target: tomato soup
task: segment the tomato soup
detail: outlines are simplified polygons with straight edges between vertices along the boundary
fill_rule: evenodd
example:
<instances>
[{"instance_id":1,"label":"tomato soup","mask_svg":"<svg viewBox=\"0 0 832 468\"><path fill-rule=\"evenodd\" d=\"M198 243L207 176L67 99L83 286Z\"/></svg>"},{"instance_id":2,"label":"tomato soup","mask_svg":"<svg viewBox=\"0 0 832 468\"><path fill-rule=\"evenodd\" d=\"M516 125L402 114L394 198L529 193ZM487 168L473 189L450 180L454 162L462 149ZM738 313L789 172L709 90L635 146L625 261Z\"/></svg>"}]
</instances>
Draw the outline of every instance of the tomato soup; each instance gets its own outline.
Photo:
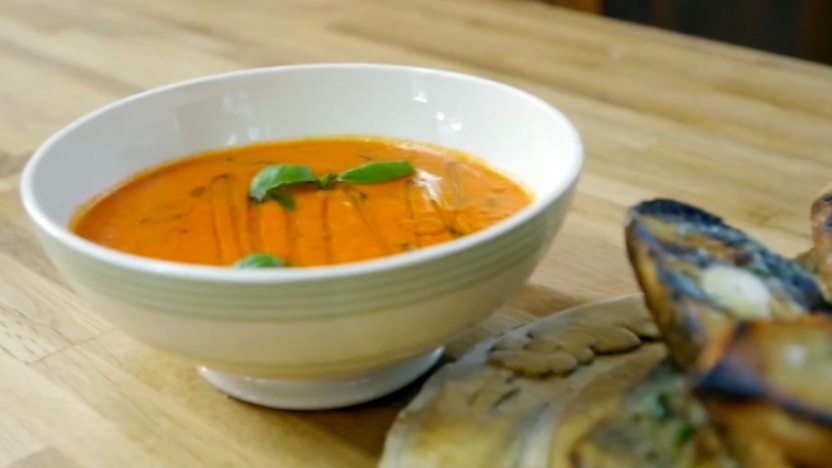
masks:
<instances>
[{"instance_id":1,"label":"tomato soup","mask_svg":"<svg viewBox=\"0 0 832 468\"><path fill-rule=\"evenodd\" d=\"M143 172L90 201L77 212L71 227L79 236L114 249L153 258L188 263L229 266L250 253L261 252L278 256L292 266L317 266L359 261L395 254L440 243L487 228L530 204L530 197L522 187L468 155L440 147L405 141L365 138L320 138L278 142L269 142L202 153ZM281 189L283 196L291 197L291 204L269 198L259 201L251 196L253 178L266 167L289 164L306 166L318 176L333 174L329 184L299 183ZM352 168L384 161L400 161L412 165L413 173L378 183L347 183L334 177Z\"/></svg>"}]
</instances>

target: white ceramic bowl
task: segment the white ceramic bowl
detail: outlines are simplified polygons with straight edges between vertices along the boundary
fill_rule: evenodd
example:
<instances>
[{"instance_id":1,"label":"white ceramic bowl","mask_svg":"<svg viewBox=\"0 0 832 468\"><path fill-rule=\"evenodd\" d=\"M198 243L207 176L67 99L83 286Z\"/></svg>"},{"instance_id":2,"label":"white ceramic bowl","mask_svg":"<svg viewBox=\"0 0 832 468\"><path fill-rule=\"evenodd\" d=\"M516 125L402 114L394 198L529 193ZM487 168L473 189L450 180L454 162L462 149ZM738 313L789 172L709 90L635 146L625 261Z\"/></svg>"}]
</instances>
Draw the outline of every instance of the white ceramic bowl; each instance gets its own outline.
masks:
<instances>
[{"instance_id":1,"label":"white ceramic bowl","mask_svg":"<svg viewBox=\"0 0 832 468\"><path fill-rule=\"evenodd\" d=\"M494 311L524 282L550 244L566 212L583 162L582 142L570 122L550 105L518 89L472 76L420 68L364 64L322 64L248 70L203 78L148 91L99 109L58 132L40 147L24 170L21 196L47 254L71 285L88 300L94 310L129 335L149 345L192 360L211 383L234 396L265 405L290 408L325 408L366 401L405 385L433 365L443 344ZM247 270L180 264L140 257L105 248L74 235L66 228L75 207L135 172L178 157L213 148L295 137L356 134L410 139L438 144L472 153L527 186L536 198L531 206L491 228L448 243L382 259L330 267Z\"/></svg>"}]
</instances>

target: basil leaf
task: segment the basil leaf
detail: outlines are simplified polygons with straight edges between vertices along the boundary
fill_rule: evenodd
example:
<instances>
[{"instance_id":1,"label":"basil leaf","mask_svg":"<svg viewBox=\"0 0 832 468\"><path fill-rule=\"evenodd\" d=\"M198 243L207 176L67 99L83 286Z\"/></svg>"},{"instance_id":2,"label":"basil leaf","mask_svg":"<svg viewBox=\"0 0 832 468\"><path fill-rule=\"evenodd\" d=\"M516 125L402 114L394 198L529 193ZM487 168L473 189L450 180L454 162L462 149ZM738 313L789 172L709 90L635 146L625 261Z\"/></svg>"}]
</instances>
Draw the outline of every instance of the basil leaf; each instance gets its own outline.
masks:
<instances>
[{"instance_id":1,"label":"basil leaf","mask_svg":"<svg viewBox=\"0 0 832 468\"><path fill-rule=\"evenodd\" d=\"M326 190L332 188L338 180L339 175L335 173L327 173L318 179L317 184L318 188Z\"/></svg>"},{"instance_id":2,"label":"basil leaf","mask_svg":"<svg viewBox=\"0 0 832 468\"><path fill-rule=\"evenodd\" d=\"M266 253L256 252L243 257L232 265L236 268L245 268L249 269L254 268L279 268L288 266L288 263L280 257Z\"/></svg>"},{"instance_id":3,"label":"basil leaf","mask_svg":"<svg viewBox=\"0 0 832 468\"><path fill-rule=\"evenodd\" d=\"M295 210L296 206L294 198L291 193L281 188L274 189L270 193L271 198L279 203L285 210L290 211Z\"/></svg>"},{"instance_id":4,"label":"basil leaf","mask_svg":"<svg viewBox=\"0 0 832 468\"><path fill-rule=\"evenodd\" d=\"M674 436L674 444L675 448L680 448L688 442L696 433L696 427L691 421L683 420L679 425Z\"/></svg>"},{"instance_id":5,"label":"basil leaf","mask_svg":"<svg viewBox=\"0 0 832 468\"><path fill-rule=\"evenodd\" d=\"M416 171L409 161L372 161L352 169L342 172L339 177L339 181L355 184L369 184L386 182L413 174Z\"/></svg>"},{"instance_id":6,"label":"basil leaf","mask_svg":"<svg viewBox=\"0 0 832 468\"><path fill-rule=\"evenodd\" d=\"M287 185L308 182L315 182L318 180L313 171L306 166L295 164L279 164L267 166L255 175L250 184L249 196L257 201L261 201L265 200L271 191Z\"/></svg>"},{"instance_id":7,"label":"basil leaf","mask_svg":"<svg viewBox=\"0 0 832 468\"><path fill-rule=\"evenodd\" d=\"M655 405L653 409L653 413L656 419L661 421L669 419L673 415L673 410L671 406L670 395L666 393L660 393L657 397L655 401Z\"/></svg>"}]
</instances>

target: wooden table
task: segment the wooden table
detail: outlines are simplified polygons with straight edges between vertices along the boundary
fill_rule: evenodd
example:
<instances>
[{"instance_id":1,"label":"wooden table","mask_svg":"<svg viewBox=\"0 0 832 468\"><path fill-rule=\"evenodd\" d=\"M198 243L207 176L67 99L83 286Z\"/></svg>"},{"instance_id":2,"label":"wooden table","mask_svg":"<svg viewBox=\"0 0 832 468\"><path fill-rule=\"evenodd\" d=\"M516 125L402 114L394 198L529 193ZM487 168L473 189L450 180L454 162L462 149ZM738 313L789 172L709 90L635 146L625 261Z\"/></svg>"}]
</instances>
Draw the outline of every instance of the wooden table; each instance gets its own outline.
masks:
<instances>
[{"instance_id":1,"label":"wooden table","mask_svg":"<svg viewBox=\"0 0 832 468\"><path fill-rule=\"evenodd\" d=\"M80 115L113 100L164 83L233 69L299 62L346 61L394 62L461 70L509 82L537 94L561 108L577 123L586 141L588 160L573 210L551 253L510 305L450 348L456 355L474 338L565 307L636 291L621 245L625 207L645 198L670 195L715 210L783 252L790 255L808 246L807 207L818 189L832 178L832 69L825 67L607 20L527 0L58 0L0 0L0 466L51 466L373 466L381 450L385 431L412 389L379 402L348 410L301 414L262 409L228 399L201 381L185 363L139 345L90 313L56 275L38 248L17 197L19 173L28 156L47 136Z\"/></svg>"}]
</instances>

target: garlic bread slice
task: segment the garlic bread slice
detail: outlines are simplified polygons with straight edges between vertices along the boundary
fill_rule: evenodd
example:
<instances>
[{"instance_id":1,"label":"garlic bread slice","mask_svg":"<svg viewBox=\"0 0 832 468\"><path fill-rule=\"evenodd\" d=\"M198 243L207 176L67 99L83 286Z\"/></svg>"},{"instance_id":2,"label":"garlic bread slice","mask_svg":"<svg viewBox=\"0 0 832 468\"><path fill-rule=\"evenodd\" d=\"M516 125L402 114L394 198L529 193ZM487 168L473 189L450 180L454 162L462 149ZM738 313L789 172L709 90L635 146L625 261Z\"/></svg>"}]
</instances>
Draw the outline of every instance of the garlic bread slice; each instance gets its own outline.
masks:
<instances>
[{"instance_id":1,"label":"garlic bread slice","mask_svg":"<svg viewBox=\"0 0 832 468\"><path fill-rule=\"evenodd\" d=\"M831 312L832 306L825 297L818 279L799 264L777 254L739 230L724 223L721 218L693 206L672 200L658 199L639 204L630 210L626 234L628 253L638 281L645 294L645 301L664 337L674 360L685 369L692 366L714 330L732 325L739 320L798 317L812 311Z\"/></svg>"}]
</instances>

